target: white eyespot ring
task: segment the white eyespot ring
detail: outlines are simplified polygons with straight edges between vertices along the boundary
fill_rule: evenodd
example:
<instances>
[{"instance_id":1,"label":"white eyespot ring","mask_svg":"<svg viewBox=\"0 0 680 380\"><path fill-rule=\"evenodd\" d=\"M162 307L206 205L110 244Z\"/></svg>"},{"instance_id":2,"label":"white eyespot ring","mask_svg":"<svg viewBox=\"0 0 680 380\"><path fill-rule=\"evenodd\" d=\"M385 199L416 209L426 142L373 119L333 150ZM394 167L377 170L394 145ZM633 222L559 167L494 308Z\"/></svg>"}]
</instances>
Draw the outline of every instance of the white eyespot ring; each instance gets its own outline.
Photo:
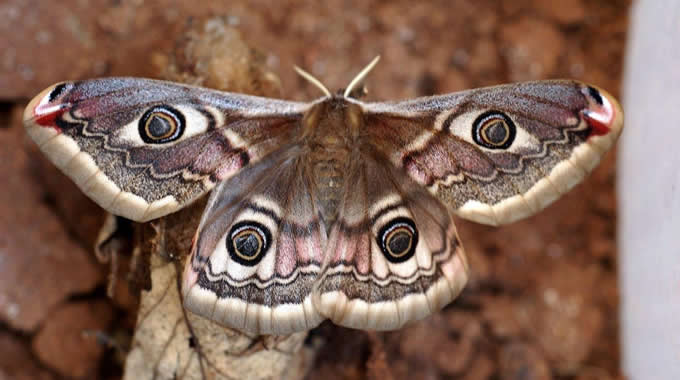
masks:
<instances>
[{"instance_id":1,"label":"white eyespot ring","mask_svg":"<svg viewBox=\"0 0 680 380\"><path fill-rule=\"evenodd\" d=\"M257 264L261 261L271 245L271 234L268 228L258 222L252 221L242 221L233 225L227 237L226 244L227 249L232 260L244 266L253 266Z\"/></svg>"}]
</instances>

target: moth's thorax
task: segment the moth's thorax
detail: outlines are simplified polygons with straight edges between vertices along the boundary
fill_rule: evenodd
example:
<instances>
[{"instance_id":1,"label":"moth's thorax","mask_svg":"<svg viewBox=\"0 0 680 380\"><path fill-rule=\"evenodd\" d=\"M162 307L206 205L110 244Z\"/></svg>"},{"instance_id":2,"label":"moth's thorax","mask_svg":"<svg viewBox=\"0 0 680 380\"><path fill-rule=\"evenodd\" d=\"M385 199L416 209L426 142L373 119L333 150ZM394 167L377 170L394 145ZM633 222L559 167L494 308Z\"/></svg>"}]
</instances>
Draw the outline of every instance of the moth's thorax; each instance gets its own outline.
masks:
<instances>
[{"instance_id":1,"label":"moth's thorax","mask_svg":"<svg viewBox=\"0 0 680 380\"><path fill-rule=\"evenodd\" d=\"M362 112L360 106L351 102L342 97L333 97L314 105L306 114L303 123L303 137L308 148L311 171L318 190L320 205L320 211L328 228L337 219L338 207L343 191L351 157L355 155L359 145L357 141L362 121Z\"/></svg>"}]
</instances>

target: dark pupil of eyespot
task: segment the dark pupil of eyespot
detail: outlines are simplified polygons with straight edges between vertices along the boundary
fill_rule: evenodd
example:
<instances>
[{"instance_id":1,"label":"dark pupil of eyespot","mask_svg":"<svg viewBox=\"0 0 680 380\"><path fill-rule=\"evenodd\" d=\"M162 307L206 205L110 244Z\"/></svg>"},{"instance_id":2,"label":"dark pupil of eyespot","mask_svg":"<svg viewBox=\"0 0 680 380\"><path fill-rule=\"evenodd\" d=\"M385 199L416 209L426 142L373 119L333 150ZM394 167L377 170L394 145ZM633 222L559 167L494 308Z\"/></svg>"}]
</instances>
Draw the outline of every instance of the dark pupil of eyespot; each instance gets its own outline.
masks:
<instances>
[{"instance_id":1,"label":"dark pupil of eyespot","mask_svg":"<svg viewBox=\"0 0 680 380\"><path fill-rule=\"evenodd\" d=\"M484 129L484 133L489 143L496 144L500 144L504 143L507 138L508 131L507 127L503 121L499 120L494 121Z\"/></svg>"},{"instance_id":2,"label":"dark pupil of eyespot","mask_svg":"<svg viewBox=\"0 0 680 380\"><path fill-rule=\"evenodd\" d=\"M397 232L389 241L388 245L391 252L397 255L402 254L409 249L411 240L411 235L404 231Z\"/></svg>"},{"instance_id":3,"label":"dark pupil of eyespot","mask_svg":"<svg viewBox=\"0 0 680 380\"><path fill-rule=\"evenodd\" d=\"M378 245L383 253L385 259L392 263L402 263L411 259L415 253L416 247L418 244L418 231L414 221L407 217L396 217L381 227L376 236Z\"/></svg>"},{"instance_id":4,"label":"dark pupil of eyespot","mask_svg":"<svg viewBox=\"0 0 680 380\"><path fill-rule=\"evenodd\" d=\"M167 136L171 132L173 127L170 121L167 117L163 117L154 115L148 123L148 126L147 126L149 134L153 137L160 138Z\"/></svg>"},{"instance_id":5,"label":"dark pupil of eyespot","mask_svg":"<svg viewBox=\"0 0 680 380\"><path fill-rule=\"evenodd\" d=\"M234 242L236 250L242 255L247 257L251 257L256 256L260 248L260 243L256 236L254 232L250 232L237 237Z\"/></svg>"}]
</instances>

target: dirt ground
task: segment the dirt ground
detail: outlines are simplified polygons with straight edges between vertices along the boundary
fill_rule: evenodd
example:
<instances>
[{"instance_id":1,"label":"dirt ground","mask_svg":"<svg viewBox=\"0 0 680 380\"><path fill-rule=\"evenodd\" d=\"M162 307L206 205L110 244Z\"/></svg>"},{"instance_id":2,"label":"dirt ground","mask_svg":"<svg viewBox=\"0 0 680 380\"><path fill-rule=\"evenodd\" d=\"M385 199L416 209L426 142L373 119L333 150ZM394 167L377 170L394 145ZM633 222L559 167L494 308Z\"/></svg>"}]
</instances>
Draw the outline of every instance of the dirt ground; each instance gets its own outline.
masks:
<instances>
[{"instance_id":1,"label":"dirt ground","mask_svg":"<svg viewBox=\"0 0 680 380\"><path fill-rule=\"evenodd\" d=\"M176 50L186 26L208 16L224 16L250 46L260 52L264 65L281 79L262 91L289 99L310 100L321 94L292 71L292 65L304 67L333 90L341 88L376 55L383 58L367 80L368 99L400 99L514 81L553 78L574 78L595 84L619 96L629 0L522 0L518 1L468 0L426 2L337 0L322 2L283 1L274 6L264 1L233 1L227 2L111 0L54 2L5 0L0 6L0 83L0 170L7 178L0 182L0 379L119 379L122 373L123 348L134 326L136 298L120 288L115 299L106 298L108 264L98 263L91 250L105 214L43 158L21 127L21 113L28 99L53 82L99 76L125 75L158 77ZM321 347L308 379L426 379L505 380L544 379L571 380L620 379L619 356L615 174L615 154L609 153L589 179L537 216L498 229L456 220L470 263L473 276L460 297L440 313L397 332L368 333L322 324L307 341Z\"/></svg>"}]
</instances>

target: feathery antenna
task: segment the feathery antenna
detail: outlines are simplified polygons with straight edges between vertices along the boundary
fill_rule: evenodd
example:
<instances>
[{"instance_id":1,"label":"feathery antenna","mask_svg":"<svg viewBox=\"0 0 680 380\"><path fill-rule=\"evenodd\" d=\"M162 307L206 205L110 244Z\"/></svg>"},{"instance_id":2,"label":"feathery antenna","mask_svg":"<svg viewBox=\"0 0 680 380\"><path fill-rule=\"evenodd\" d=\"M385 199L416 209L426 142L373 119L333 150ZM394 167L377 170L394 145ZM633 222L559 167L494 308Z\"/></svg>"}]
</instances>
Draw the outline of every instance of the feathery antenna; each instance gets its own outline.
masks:
<instances>
[{"instance_id":1,"label":"feathery antenna","mask_svg":"<svg viewBox=\"0 0 680 380\"><path fill-rule=\"evenodd\" d=\"M330 92L319 80L309 73L297 66L294 66L295 71L301 76L308 81L314 85L318 88L323 92L325 96L330 97L333 95Z\"/></svg>"},{"instance_id":2,"label":"feathery antenna","mask_svg":"<svg viewBox=\"0 0 680 380\"><path fill-rule=\"evenodd\" d=\"M348 97L356 85L359 84L378 62L381 56L376 56L350 83L346 89L343 95L344 97Z\"/></svg>"}]
</instances>

